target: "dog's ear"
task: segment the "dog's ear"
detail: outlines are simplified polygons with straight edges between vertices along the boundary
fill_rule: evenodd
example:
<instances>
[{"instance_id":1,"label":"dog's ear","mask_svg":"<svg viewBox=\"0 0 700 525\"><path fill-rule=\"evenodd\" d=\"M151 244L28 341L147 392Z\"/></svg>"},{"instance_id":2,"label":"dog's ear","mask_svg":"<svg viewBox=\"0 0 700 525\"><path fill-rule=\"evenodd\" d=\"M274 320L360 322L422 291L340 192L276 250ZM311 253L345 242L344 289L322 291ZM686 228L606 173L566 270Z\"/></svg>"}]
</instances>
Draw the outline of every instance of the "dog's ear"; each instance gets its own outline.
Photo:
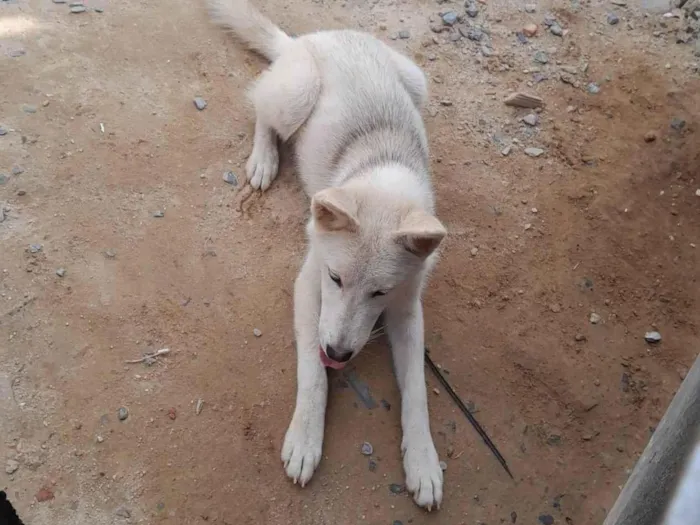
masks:
<instances>
[{"instance_id":1,"label":"dog's ear","mask_svg":"<svg viewBox=\"0 0 700 525\"><path fill-rule=\"evenodd\" d=\"M399 230L395 234L395 240L399 243L403 245L405 249L417 256L424 259L433 253L447 233L446 229L439 220L432 215L422 210L416 210L409 213L402 221Z\"/></svg>"},{"instance_id":2,"label":"dog's ear","mask_svg":"<svg viewBox=\"0 0 700 525\"><path fill-rule=\"evenodd\" d=\"M317 193L313 196L311 204L311 211L313 215L315 224L324 231L357 231L359 225L356 216L357 208L357 204L354 198L350 192L341 188L328 188Z\"/></svg>"}]
</instances>

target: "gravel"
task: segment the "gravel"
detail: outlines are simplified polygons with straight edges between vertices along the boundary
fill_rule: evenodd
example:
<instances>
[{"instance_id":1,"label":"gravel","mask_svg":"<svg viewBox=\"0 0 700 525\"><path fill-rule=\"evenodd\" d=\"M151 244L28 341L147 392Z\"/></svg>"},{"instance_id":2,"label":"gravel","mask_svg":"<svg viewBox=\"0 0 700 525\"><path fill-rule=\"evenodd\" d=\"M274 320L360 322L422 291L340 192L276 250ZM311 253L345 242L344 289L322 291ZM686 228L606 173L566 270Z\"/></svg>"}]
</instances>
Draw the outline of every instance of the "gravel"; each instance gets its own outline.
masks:
<instances>
[{"instance_id":1,"label":"gravel","mask_svg":"<svg viewBox=\"0 0 700 525\"><path fill-rule=\"evenodd\" d=\"M676 131L680 131L684 129L686 125L686 121L680 118L674 118L671 120L670 127Z\"/></svg>"},{"instance_id":2,"label":"gravel","mask_svg":"<svg viewBox=\"0 0 700 525\"><path fill-rule=\"evenodd\" d=\"M118 410L118 420L123 421L127 419L129 415L129 410L125 407L120 407Z\"/></svg>"},{"instance_id":3,"label":"gravel","mask_svg":"<svg viewBox=\"0 0 700 525\"><path fill-rule=\"evenodd\" d=\"M478 42L482 40L484 35L483 31L481 29L477 28L469 28L464 35L464 36L470 40ZM462 33L461 28L460 29L460 33Z\"/></svg>"},{"instance_id":4,"label":"gravel","mask_svg":"<svg viewBox=\"0 0 700 525\"><path fill-rule=\"evenodd\" d=\"M599 314L595 313L591 313L589 317L589 320L591 324L599 324L601 320L601 316Z\"/></svg>"},{"instance_id":5,"label":"gravel","mask_svg":"<svg viewBox=\"0 0 700 525\"><path fill-rule=\"evenodd\" d=\"M556 22L554 22L550 27L550 31L553 35L558 36L563 36L563 30L560 25Z\"/></svg>"},{"instance_id":6,"label":"gravel","mask_svg":"<svg viewBox=\"0 0 700 525\"><path fill-rule=\"evenodd\" d=\"M16 166L18 165L14 166L13 166L11 170L11 174L15 176L20 175L26 170L20 166Z\"/></svg>"},{"instance_id":7,"label":"gravel","mask_svg":"<svg viewBox=\"0 0 700 525\"><path fill-rule=\"evenodd\" d=\"M58 268L55 273L59 277L64 277L66 273L66 270L63 268Z\"/></svg>"},{"instance_id":8,"label":"gravel","mask_svg":"<svg viewBox=\"0 0 700 525\"><path fill-rule=\"evenodd\" d=\"M0 127L0 136L3 136L7 134L9 132L6 129L1 126Z\"/></svg>"},{"instance_id":9,"label":"gravel","mask_svg":"<svg viewBox=\"0 0 700 525\"><path fill-rule=\"evenodd\" d=\"M9 475L13 474L19 469L20 465L17 461L10 459L8 459L6 463L5 472Z\"/></svg>"},{"instance_id":10,"label":"gravel","mask_svg":"<svg viewBox=\"0 0 700 525\"><path fill-rule=\"evenodd\" d=\"M535 158L542 156L544 154L544 150L540 148L532 147L525 148L524 152L527 156Z\"/></svg>"},{"instance_id":11,"label":"gravel","mask_svg":"<svg viewBox=\"0 0 700 525\"><path fill-rule=\"evenodd\" d=\"M22 107L22 111L26 113L33 114L37 112L37 107L33 105L29 104L23 104Z\"/></svg>"},{"instance_id":12,"label":"gravel","mask_svg":"<svg viewBox=\"0 0 700 525\"><path fill-rule=\"evenodd\" d=\"M644 336L645 341L652 344L658 343L660 342L662 338L661 334L657 331L653 331L649 332L646 332Z\"/></svg>"},{"instance_id":13,"label":"gravel","mask_svg":"<svg viewBox=\"0 0 700 525\"><path fill-rule=\"evenodd\" d=\"M537 125L539 122L539 117L536 113L532 113L527 115L521 120L528 125L533 127Z\"/></svg>"},{"instance_id":14,"label":"gravel","mask_svg":"<svg viewBox=\"0 0 700 525\"><path fill-rule=\"evenodd\" d=\"M599 85L595 83L589 83L586 88L588 93L593 94L597 94L599 93L601 89Z\"/></svg>"},{"instance_id":15,"label":"gravel","mask_svg":"<svg viewBox=\"0 0 700 525\"><path fill-rule=\"evenodd\" d=\"M204 110L207 106L207 102L201 97L196 97L192 100L196 108L200 111Z\"/></svg>"},{"instance_id":16,"label":"gravel","mask_svg":"<svg viewBox=\"0 0 700 525\"><path fill-rule=\"evenodd\" d=\"M70 12L74 14L82 13L87 11L87 8L83 5L74 5L70 7Z\"/></svg>"},{"instance_id":17,"label":"gravel","mask_svg":"<svg viewBox=\"0 0 700 525\"><path fill-rule=\"evenodd\" d=\"M222 177L224 181L225 182L234 186L238 186L238 181L236 175L231 171L227 171L223 173L223 177Z\"/></svg>"},{"instance_id":18,"label":"gravel","mask_svg":"<svg viewBox=\"0 0 700 525\"><path fill-rule=\"evenodd\" d=\"M543 51L538 51L534 54L533 59L534 61L541 64L547 64L549 61L549 57L547 53Z\"/></svg>"},{"instance_id":19,"label":"gravel","mask_svg":"<svg viewBox=\"0 0 700 525\"><path fill-rule=\"evenodd\" d=\"M614 13L608 13L606 18L609 25L616 25L618 24L620 20L618 16Z\"/></svg>"},{"instance_id":20,"label":"gravel","mask_svg":"<svg viewBox=\"0 0 700 525\"><path fill-rule=\"evenodd\" d=\"M392 483L389 487L391 493L396 494L400 494L404 492L405 491L405 487L403 485L395 483Z\"/></svg>"},{"instance_id":21,"label":"gravel","mask_svg":"<svg viewBox=\"0 0 700 525\"><path fill-rule=\"evenodd\" d=\"M407 30L400 30L398 33L398 38L401 39L409 39L410 37L410 32Z\"/></svg>"},{"instance_id":22,"label":"gravel","mask_svg":"<svg viewBox=\"0 0 700 525\"><path fill-rule=\"evenodd\" d=\"M361 446L361 453L366 456L369 456L373 454L373 448L370 442L364 442Z\"/></svg>"},{"instance_id":23,"label":"gravel","mask_svg":"<svg viewBox=\"0 0 700 525\"><path fill-rule=\"evenodd\" d=\"M43 247L41 244L35 243L37 244L31 244L29 247L29 249L30 253L34 254L39 252L42 251Z\"/></svg>"},{"instance_id":24,"label":"gravel","mask_svg":"<svg viewBox=\"0 0 700 525\"><path fill-rule=\"evenodd\" d=\"M469 3L466 7L466 14L471 18L475 18L479 15L479 10L476 4L474 3Z\"/></svg>"},{"instance_id":25,"label":"gravel","mask_svg":"<svg viewBox=\"0 0 700 525\"><path fill-rule=\"evenodd\" d=\"M553 525L554 523L554 519L551 515L545 514L538 516L538 521L543 525Z\"/></svg>"},{"instance_id":26,"label":"gravel","mask_svg":"<svg viewBox=\"0 0 700 525\"><path fill-rule=\"evenodd\" d=\"M253 331L254 336L259 338L260 337L262 336L262 332L258 328L254 328Z\"/></svg>"},{"instance_id":27,"label":"gravel","mask_svg":"<svg viewBox=\"0 0 700 525\"><path fill-rule=\"evenodd\" d=\"M116 516L128 519L132 516L130 510L123 506L121 506L117 508L115 512Z\"/></svg>"},{"instance_id":28,"label":"gravel","mask_svg":"<svg viewBox=\"0 0 700 525\"><path fill-rule=\"evenodd\" d=\"M452 11L447 11L449 12L443 13L441 17L443 24L448 26L452 26L458 22L458 16L456 12Z\"/></svg>"},{"instance_id":29,"label":"gravel","mask_svg":"<svg viewBox=\"0 0 700 525\"><path fill-rule=\"evenodd\" d=\"M159 211L154 212L153 215L154 218L163 218L164 216L164 212L159 210Z\"/></svg>"}]
</instances>

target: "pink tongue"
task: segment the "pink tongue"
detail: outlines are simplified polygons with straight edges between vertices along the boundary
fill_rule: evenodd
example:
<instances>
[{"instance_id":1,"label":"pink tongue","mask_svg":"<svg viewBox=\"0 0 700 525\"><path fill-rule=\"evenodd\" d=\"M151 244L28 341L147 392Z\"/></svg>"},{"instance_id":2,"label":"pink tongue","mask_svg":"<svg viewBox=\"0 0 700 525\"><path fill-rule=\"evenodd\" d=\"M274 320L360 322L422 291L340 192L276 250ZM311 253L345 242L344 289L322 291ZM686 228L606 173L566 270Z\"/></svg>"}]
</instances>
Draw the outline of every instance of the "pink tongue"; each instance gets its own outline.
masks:
<instances>
[{"instance_id":1,"label":"pink tongue","mask_svg":"<svg viewBox=\"0 0 700 525\"><path fill-rule=\"evenodd\" d=\"M347 363L343 363L337 362L329 358L320 346L319 351L320 359L324 367L326 367L338 370L344 368Z\"/></svg>"}]
</instances>

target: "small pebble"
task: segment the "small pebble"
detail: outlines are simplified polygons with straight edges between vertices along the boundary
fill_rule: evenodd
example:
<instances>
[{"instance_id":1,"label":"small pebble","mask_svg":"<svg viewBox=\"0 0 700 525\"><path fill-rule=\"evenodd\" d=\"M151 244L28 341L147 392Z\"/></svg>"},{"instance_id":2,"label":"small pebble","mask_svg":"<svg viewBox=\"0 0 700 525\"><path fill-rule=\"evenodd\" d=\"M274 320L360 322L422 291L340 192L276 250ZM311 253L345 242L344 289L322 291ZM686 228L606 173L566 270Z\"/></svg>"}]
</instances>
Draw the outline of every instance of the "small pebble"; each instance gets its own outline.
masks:
<instances>
[{"instance_id":1,"label":"small pebble","mask_svg":"<svg viewBox=\"0 0 700 525\"><path fill-rule=\"evenodd\" d=\"M156 218L163 218L164 216L164 212L162 211L157 211L153 213L153 217Z\"/></svg>"},{"instance_id":2,"label":"small pebble","mask_svg":"<svg viewBox=\"0 0 700 525\"><path fill-rule=\"evenodd\" d=\"M121 506L117 508L115 512L116 516L128 519L132 516L130 510L123 506Z\"/></svg>"},{"instance_id":3,"label":"small pebble","mask_svg":"<svg viewBox=\"0 0 700 525\"><path fill-rule=\"evenodd\" d=\"M38 502L42 503L54 499L54 493L50 490L46 488L41 488L35 496L37 501Z\"/></svg>"},{"instance_id":4,"label":"small pebble","mask_svg":"<svg viewBox=\"0 0 700 525\"><path fill-rule=\"evenodd\" d=\"M532 113L527 115L521 120L528 125L533 127L537 125L539 121L539 117L536 113Z\"/></svg>"},{"instance_id":5,"label":"small pebble","mask_svg":"<svg viewBox=\"0 0 700 525\"><path fill-rule=\"evenodd\" d=\"M262 332L258 328L254 328L253 331L254 336L259 338L260 337L262 336Z\"/></svg>"},{"instance_id":6,"label":"small pebble","mask_svg":"<svg viewBox=\"0 0 700 525\"><path fill-rule=\"evenodd\" d=\"M587 339L585 335L578 333L580 334L576 334L574 338L576 342L585 342Z\"/></svg>"},{"instance_id":7,"label":"small pebble","mask_svg":"<svg viewBox=\"0 0 700 525\"><path fill-rule=\"evenodd\" d=\"M7 459L5 471L8 475L12 475L13 474L19 469L20 465L17 461L10 459L8 461Z\"/></svg>"},{"instance_id":8,"label":"small pebble","mask_svg":"<svg viewBox=\"0 0 700 525\"><path fill-rule=\"evenodd\" d=\"M207 106L207 102L201 97L196 97L192 100L196 108L200 111L204 110Z\"/></svg>"},{"instance_id":9,"label":"small pebble","mask_svg":"<svg viewBox=\"0 0 700 525\"><path fill-rule=\"evenodd\" d=\"M378 466L376 461L370 458L368 462L368 468L370 472L375 472Z\"/></svg>"},{"instance_id":10,"label":"small pebble","mask_svg":"<svg viewBox=\"0 0 700 525\"><path fill-rule=\"evenodd\" d=\"M537 8L538 7L534 4L525 4L524 8L526 13L530 13L531 14L536 12Z\"/></svg>"},{"instance_id":11,"label":"small pebble","mask_svg":"<svg viewBox=\"0 0 700 525\"><path fill-rule=\"evenodd\" d=\"M513 146L509 145L507 146L501 150L501 154L504 156L508 156L511 153L512 147Z\"/></svg>"},{"instance_id":12,"label":"small pebble","mask_svg":"<svg viewBox=\"0 0 700 525\"><path fill-rule=\"evenodd\" d=\"M448 26L453 26L458 20L458 16L456 12L452 11L448 11L441 16L443 24L444 24Z\"/></svg>"},{"instance_id":13,"label":"small pebble","mask_svg":"<svg viewBox=\"0 0 700 525\"><path fill-rule=\"evenodd\" d=\"M538 63L542 64L546 64L549 62L549 58L547 53L543 51L537 51L533 57L533 60Z\"/></svg>"},{"instance_id":14,"label":"small pebble","mask_svg":"<svg viewBox=\"0 0 700 525\"><path fill-rule=\"evenodd\" d=\"M394 520L392 524L393 525L403 525L402 521L398 520Z\"/></svg>"},{"instance_id":15,"label":"small pebble","mask_svg":"<svg viewBox=\"0 0 700 525\"><path fill-rule=\"evenodd\" d=\"M433 392L437 395L440 395L440 392L438 388L433 388Z\"/></svg>"},{"instance_id":16,"label":"small pebble","mask_svg":"<svg viewBox=\"0 0 700 525\"><path fill-rule=\"evenodd\" d=\"M609 25L616 25L618 24L620 20L618 16L614 13L608 13L607 16L607 21Z\"/></svg>"},{"instance_id":17,"label":"small pebble","mask_svg":"<svg viewBox=\"0 0 700 525\"><path fill-rule=\"evenodd\" d=\"M2 174L0 174L0 185L4 185L7 181L8 179L6 175Z\"/></svg>"},{"instance_id":18,"label":"small pebble","mask_svg":"<svg viewBox=\"0 0 700 525\"><path fill-rule=\"evenodd\" d=\"M540 515L538 518L539 522L543 525L553 525L554 523L554 518L550 515Z\"/></svg>"},{"instance_id":19,"label":"small pebble","mask_svg":"<svg viewBox=\"0 0 700 525\"><path fill-rule=\"evenodd\" d=\"M644 136L644 141L648 143L653 142L657 139L657 134L653 131L648 131Z\"/></svg>"},{"instance_id":20,"label":"small pebble","mask_svg":"<svg viewBox=\"0 0 700 525\"><path fill-rule=\"evenodd\" d=\"M116 251L115 251L111 249L107 249L104 253L104 255L108 258L115 258L116 256Z\"/></svg>"},{"instance_id":21,"label":"small pebble","mask_svg":"<svg viewBox=\"0 0 700 525\"><path fill-rule=\"evenodd\" d=\"M403 485L394 483L391 483L389 487L391 492L394 494L399 494L403 493L405 489Z\"/></svg>"},{"instance_id":22,"label":"small pebble","mask_svg":"<svg viewBox=\"0 0 700 525\"><path fill-rule=\"evenodd\" d=\"M470 253L471 253L472 256L476 256L478 253L478 248L474 247L475 248L472 248Z\"/></svg>"},{"instance_id":23,"label":"small pebble","mask_svg":"<svg viewBox=\"0 0 700 525\"><path fill-rule=\"evenodd\" d=\"M398 33L398 37L401 39L409 39L410 37L410 32L407 30L400 30Z\"/></svg>"},{"instance_id":24,"label":"small pebble","mask_svg":"<svg viewBox=\"0 0 700 525\"><path fill-rule=\"evenodd\" d=\"M699 197L700 197L700 189L698 189L695 191L695 195Z\"/></svg>"},{"instance_id":25,"label":"small pebble","mask_svg":"<svg viewBox=\"0 0 700 525\"><path fill-rule=\"evenodd\" d=\"M447 469L447 465L445 461L440 461L439 464L442 471L446 471Z\"/></svg>"},{"instance_id":26,"label":"small pebble","mask_svg":"<svg viewBox=\"0 0 700 525\"><path fill-rule=\"evenodd\" d=\"M23 104L22 107L22 111L26 113L33 114L37 112L37 107L33 105L27 104Z\"/></svg>"},{"instance_id":27,"label":"small pebble","mask_svg":"<svg viewBox=\"0 0 700 525\"><path fill-rule=\"evenodd\" d=\"M475 18L479 15L479 10L476 4L472 2L467 5L466 10L466 14L471 18Z\"/></svg>"},{"instance_id":28,"label":"small pebble","mask_svg":"<svg viewBox=\"0 0 700 525\"><path fill-rule=\"evenodd\" d=\"M202 411L204 404L204 402L201 398L197 400L195 408L195 413L196 415L200 415Z\"/></svg>"},{"instance_id":29,"label":"small pebble","mask_svg":"<svg viewBox=\"0 0 700 525\"><path fill-rule=\"evenodd\" d=\"M514 511L512 511L510 515L511 519L511 523L514 524L517 522L517 513Z\"/></svg>"},{"instance_id":30,"label":"small pebble","mask_svg":"<svg viewBox=\"0 0 700 525\"><path fill-rule=\"evenodd\" d=\"M593 324L599 324L601 320L601 316L599 314L595 313L591 313L589 319L590 323Z\"/></svg>"},{"instance_id":31,"label":"small pebble","mask_svg":"<svg viewBox=\"0 0 700 525\"><path fill-rule=\"evenodd\" d=\"M20 166L13 166L11 170L11 174L17 176L22 174L25 170Z\"/></svg>"},{"instance_id":32,"label":"small pebble","mask_svg":"<svg viewBox=\"0 0 700 525\"><path fill-rule=\"evenodd\" d=\"M63 4L67 3L67 0L53 0L53 3L58 4Z\"/></svg>"},{"instance_id":33,"label":"small pebble","mask_svg":"<svg viewBox=\"0 0 700 525\"><path fill-rule=\"evenodd\" d=\"M41 251L42 251L43 247L41 244L31 244L29 247L30 254L31 253L37 253Z\"/></svg>"},{"instance_id":34,"label":"small pebble","mask_svg":"<svg viewBox=\"0 0 700 525\"><path fill-rule=\"evenodd\" d=\"M478 28L469 28L466 32L466 37L470 40L478 42L482 40L484 34L482 30Z\"/></svg>"},{"instance_id":35,"label":"small pebble","mask_svg":"<svg viewBox=\"0 0 700 525\"><path fill-rule=\"evenodd\" d=\"M660 342L662 338L661 334L657 331L653 331L649 332L646 332L644 336L645 341L652 344L658 343Z\"/></svg>"},{"instance_id":36,"label":"small pebble","mask_svg":"<svg viewBox=\"0 0 700 525\"><path fill-rule=\"evenodd\" d=\"M83 5L74 5L70 7L70 12L76 14L85 12L88 9Z\"/></svg>"},{"instance_id":37,"label":"small pebble","mask_svg":"<svg viewBox=\"0 0 700 525\"><path fill-rule=\"evenodd\" d=\"M56 271L56 275L59 277L64 277L66 273L66 270L63 268L58 268Z\"/></svg>"},{"instance_id":38,"label":"small pebble","mask_svg":"<svg viewBox=\"0 0 700 525\"><path fill-rule=\"evenodd\" d=\"M593 94L597 94L600 92L601 88L595 83L589 83L586 88L588 93Z\"/></svg>"},{"instance_id":39,"label":"small pebble","mask_svg":"<svg viewBox=\"0 0 700 525\"><path fill-rule=\"evenodd\" d=\"M104 442L104 438L103 437L98 435L96 438L96 442L98 443L102 443Z\"/></svg>"},{"instance_id":40,"label":"small pebble","mask_svg":"<svg viewBox=\"0 0 700 525\"><path fill-rule=\"evenodd\" d=\"M563 30L559 24L555 22L550 26L550 31L553 35L558 36L563 36Z\"/></svg>"},{"instance_id":41,"label":"small pebble","mask_svg":"<svg viewBox=\"0 0 700 525\"><path fill-rule=\"evenodd\" d=\"M544 150L540 148L537 148L531 147L524 150L525 154L531 157L535 158L539 157L544 154Z\"/></svg>"},{"instance_id":42,"label":"small pebble","mask_svg":"<svg viewBox=\"0 0 700 525\"><path fill-rule=\"evenodd\" d=\"M125 407L120 407L118 410L118 420L123 421L127 419L129 415L129 410Z\"/></svg>"},{"instance_id":43,"label":"small pebble","mask_svg":"<svg viewBox=\"0 0 700 525\"><path fill-rule=\"evenodd\" d=\"M677 131L680 131L685 128L686 122L685 120L678 118L673 118L670 124L671 128Z\"/></svg>"},{"instance_id":44,"label":"small pebble","mask_svg":"<svg viewBox=\"0 0 700 525\"><path fill-rule=\"evenodd\" d=\"M17 193L18 196L25 196L26 194L26 190L18 190Z\"/></svg>"},{"instance_id":45,"label":"small pebble","mask_svg":"<svg viewBox=\"0 0 700 525\"><path fill-rule=\"evenodd\" d=\"M521 32L516 32L516 36L518 40L521 44L527 44L528 42L528 38Z\"/></svg>"},{"instance_id":46,"label":"small pebble","mask_svg":"<svg viewBox=\"0 0 700 525\"><path fill-rule=\"evenodd\" d=\"M225 182L234 186L238 186L238 181L236 175L231 171L228 171L224 172L223 177L224 182Z\"/></svg>"},{"instance_id":47,"label":"small pebble","mask_svg":"<svg viewBox=\"0 0 700 525\"><path fill-rule=\"evenodd\" d=\"M373 449L372 445L368 442L364 442L361 446L361 453L366 456L369 456L373 454Z\"/></svg>"},{"instance_id":48,"label":"small pebble","mask_svg":"<svg viewBox=\"0 0 700 525\"><path fill-rule=\"evenodd\" d=\"M171 420L175 420L177 416L176 409L174 408L170 408L168 411L168 416Z\"/></svg>"},{"instance_id":49,"label":"small pebble","mask_svg":"<svg viewBox=\"0 0 700 525\"><path fill-rule=\"evenodd\" d=\"M1 126L0 127L0 136L3 136L7 134L9 132L6 129Z\"/></svg>"},{"instance_id":50,"label":"small pebble","mask_svg":"<svg viewBox=\"0 0 700 525\"><path fill-rule=\"evenodd\" d=\"M538 26L535 24L527 24L522 28L522 32L525 36L529 37L533 37L537 34L538 30Z\"/></svg>"}]
</instances>

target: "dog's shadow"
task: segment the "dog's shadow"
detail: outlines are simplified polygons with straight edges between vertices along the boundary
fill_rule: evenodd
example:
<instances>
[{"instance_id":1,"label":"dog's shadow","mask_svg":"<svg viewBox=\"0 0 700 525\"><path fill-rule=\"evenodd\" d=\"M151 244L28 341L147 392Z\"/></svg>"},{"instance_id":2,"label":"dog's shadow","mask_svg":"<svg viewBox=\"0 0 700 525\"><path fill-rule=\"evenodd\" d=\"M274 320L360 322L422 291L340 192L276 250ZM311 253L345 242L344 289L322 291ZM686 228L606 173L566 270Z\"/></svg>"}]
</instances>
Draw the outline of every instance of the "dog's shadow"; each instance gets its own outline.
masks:
<instances>
[{"instance_id":1,"label":"dog's shadow","mask_svg":"<svg viewBox=\"0 0 700 525\"><path fill-rule=\"evenodd\" d=\"M24 525L24 524L17 514L12 504L8 499L6 494L4 491L0 491L0 525Z\"/></svg>"}]
</instances>

